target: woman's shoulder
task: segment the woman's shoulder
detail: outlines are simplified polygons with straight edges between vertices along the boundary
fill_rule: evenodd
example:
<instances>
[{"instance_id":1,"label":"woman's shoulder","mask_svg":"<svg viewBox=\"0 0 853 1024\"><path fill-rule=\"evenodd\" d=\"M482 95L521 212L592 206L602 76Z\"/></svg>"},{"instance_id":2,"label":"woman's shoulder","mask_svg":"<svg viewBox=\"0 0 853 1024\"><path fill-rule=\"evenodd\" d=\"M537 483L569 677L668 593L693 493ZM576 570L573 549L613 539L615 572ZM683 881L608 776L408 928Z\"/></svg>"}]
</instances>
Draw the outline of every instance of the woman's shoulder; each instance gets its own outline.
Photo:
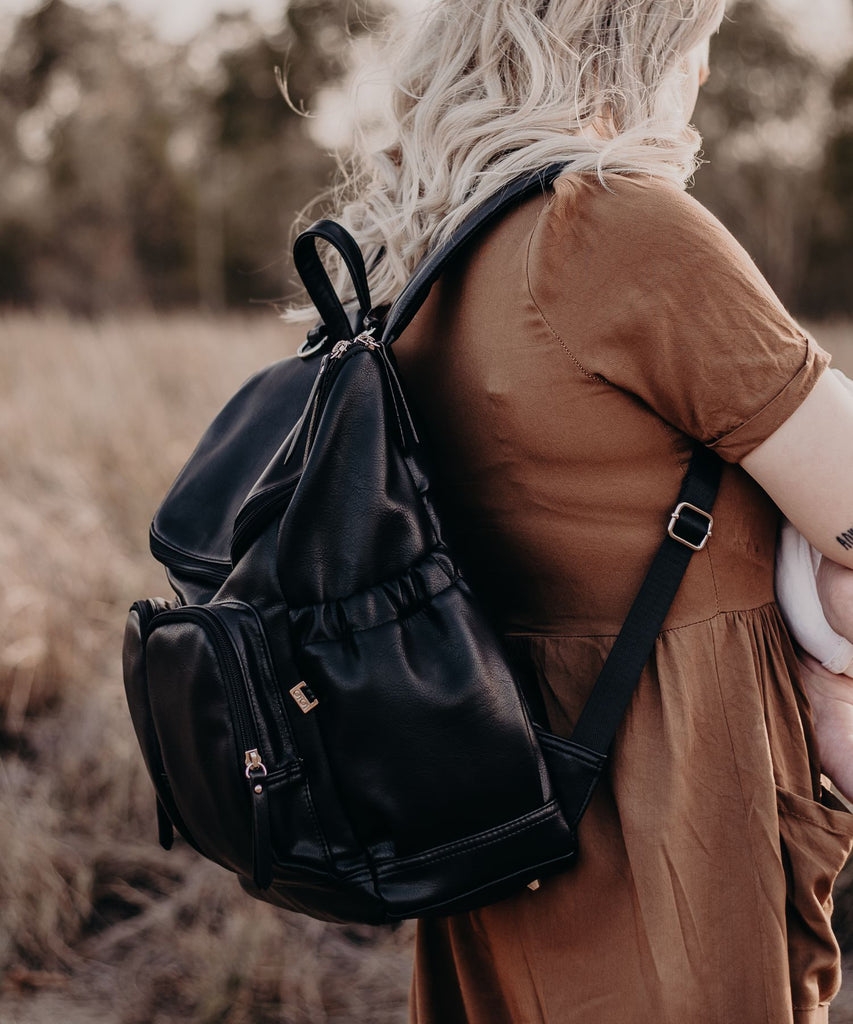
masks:
<instances>
[{"instance_id":1,"label":"woman's shoulder","mask_svg":"<svg viewBox=\"0 0 853 1024\"><path fill-rule=\"evenodd\" d=\"M648 407L685 434L713 446L728 459L737 460L766 438L807 394L827 362L782 305L753 262L720 222L687 193L663 180L615 175L606 182L565 177L557 180L552 199L541 209L528 252L527 281L531 301L554 333L570 340L573 357L587 372L639 397Z\"/></svg>"},{"instance_id":2,"label":"woman's shoulder","mask_svg":"<svg viewBox=\"0 0 853 1024\"><path fill-rule=\"evenodd\" d=\"M733 236L711 212L680 186L664 178L647 175L609 174L602 180L590 175L566 174L555 180L553 200L547 205L540 223L540 232L552 242L562 236L572 244L587 240L599 248L606 242L611 248L611 255L635 255L644 261L657 256L667 261L677 258L688 247L693 258L701 251L705 257L715 253L725 259L751 262Z\"/></svg>"},{"instance_id":3,"label":"woman's shoulder","mask_svg":"<svg viewBox=\"0 0 853 1024\"><path fill-rule=\"evenodd\" d=\"M552 199L541 208L528 251L527 277L534 293L564 290L567 277L575 282L582 273L601 294L611 294L615 302L632 295L659 310L668 298L672 306L695 312L702 306L699 296L704 295L710 305L732 303L762 311L776 321L788 320L787 312L747 252L711 212L681 187L661 177L610 174L603 182L594 176L565 175L555 180Z\"/></svg>"}]
</instances>

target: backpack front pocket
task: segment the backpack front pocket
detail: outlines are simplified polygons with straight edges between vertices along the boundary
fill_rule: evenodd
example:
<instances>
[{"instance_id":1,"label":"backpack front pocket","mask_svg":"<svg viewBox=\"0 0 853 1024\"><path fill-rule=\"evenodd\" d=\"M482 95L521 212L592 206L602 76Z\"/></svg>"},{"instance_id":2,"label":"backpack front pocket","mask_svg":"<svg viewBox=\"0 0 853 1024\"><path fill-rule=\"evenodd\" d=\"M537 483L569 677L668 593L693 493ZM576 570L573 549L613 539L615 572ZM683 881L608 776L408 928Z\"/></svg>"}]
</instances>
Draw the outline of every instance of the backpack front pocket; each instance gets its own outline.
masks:
<instances>
[{"instance_id":1,"label":"backpack front pocket","mask_svg":"<svg viewBox=\"0 0 853 1024\"><path fill-rule=\"evenodd\" d=\"M298 778L302 771L281 706L263 629L253 609L238 602L225 602L211 606L180 607L160 612L152 619L145 647L148 703L165 774L171 781L171 791L177 812L193 840L208 857L252 879L262 889L272 882L273 848L269 787L277 777Z\"/></svg>"},{"instance_id":2,"label":"backpack front pocket","mask_svg":"<svg viewBox=\"0 0 853 1024\"><path fill-rule=\"evenodd\" d=\"M509 668L496 655L487 623L474 607L469 591L446 556L439 552L412 567L407 574L343 600L289 611L300 668L318 707L309 713L320 735L340 801L376 865L396 857L412 857L484 832L509 828L546 805L558 813L543 759Z\"/></svg>"}]
</instances>

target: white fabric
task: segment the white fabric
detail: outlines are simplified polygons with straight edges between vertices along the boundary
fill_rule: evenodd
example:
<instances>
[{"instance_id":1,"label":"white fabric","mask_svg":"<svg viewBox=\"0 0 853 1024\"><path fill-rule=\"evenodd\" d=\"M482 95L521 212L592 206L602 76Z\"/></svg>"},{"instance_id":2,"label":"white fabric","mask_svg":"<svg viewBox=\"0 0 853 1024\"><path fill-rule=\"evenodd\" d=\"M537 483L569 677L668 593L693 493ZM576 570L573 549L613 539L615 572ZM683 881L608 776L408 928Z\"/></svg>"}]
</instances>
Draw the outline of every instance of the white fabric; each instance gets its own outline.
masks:
<instances>
[{"instance_id":1,"label":"white fabric","mask_svg":"<svg viewBox=\"0 0 853 1024\"><path fill-rule=\"evenodd\" d=\"M833 630L826 620L817 591L816 574L822 556L789 522L784 521L777 548L776 569L776 594L781 611L791 634L799 645L831 672L853 677L853 644Z\"/></svg>"}]
</instances>

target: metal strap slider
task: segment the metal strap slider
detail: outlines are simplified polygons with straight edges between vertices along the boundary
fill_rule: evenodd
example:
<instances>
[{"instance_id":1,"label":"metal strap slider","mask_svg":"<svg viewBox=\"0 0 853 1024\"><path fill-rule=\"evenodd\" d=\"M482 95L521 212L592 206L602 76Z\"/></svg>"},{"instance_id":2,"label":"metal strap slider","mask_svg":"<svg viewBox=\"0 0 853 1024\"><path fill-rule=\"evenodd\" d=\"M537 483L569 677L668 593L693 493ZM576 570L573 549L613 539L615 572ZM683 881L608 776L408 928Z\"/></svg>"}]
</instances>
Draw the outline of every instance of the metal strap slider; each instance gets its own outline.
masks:
<instances>
[{"instance_id":1,"label":"metal strap slider","mask_svg":"<svg viewBox=\"0 0 853 1024\"><path fill-rule=\"evenodd\" d=\"M713 518L709 513L688 502L681 502L676 507L671 517L667 531L670 537L687 547L695 551L703 550L712 534ZM685 512L694 514L684 517L682 522L682 517ZM675 532L681 521L681 532ZM685 527L690 535L685 535ZM702 521L696 521L697 515Z\"/></svg>"}]
</instances>

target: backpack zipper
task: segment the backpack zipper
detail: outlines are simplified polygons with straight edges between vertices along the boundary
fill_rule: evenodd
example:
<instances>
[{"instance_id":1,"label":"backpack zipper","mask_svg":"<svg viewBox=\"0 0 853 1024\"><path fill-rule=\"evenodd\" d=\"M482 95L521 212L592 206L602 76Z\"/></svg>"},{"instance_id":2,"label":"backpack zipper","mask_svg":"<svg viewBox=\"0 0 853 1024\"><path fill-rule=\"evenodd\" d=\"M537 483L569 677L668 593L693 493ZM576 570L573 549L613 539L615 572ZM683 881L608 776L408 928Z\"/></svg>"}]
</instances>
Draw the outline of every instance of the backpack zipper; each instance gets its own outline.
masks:
<instances>
[{"instance_id":1,"label":"backpack zipper","mask_svg":"<svg viewBox=\"0 0 853 1024\"><path fill-rule=\"evenodd\" d=\"M275 485L268 490L257 494L247 501L236 517L231 544L231 552L232 564L236 564L248 547L253 533L257 533L257 524L289 499L296 487L298 478Z\"/></svg>"},{"instance_id":2,"label":"backpack zipper","mask_svg":"<svg viewBox=\"0 0 853 1024\"><path fill-rule=\"evenodd\" d=\"M363 345L372 351L378 348L378 343L373 340L373 338L376 328L372 327L355 336L353 339L343 339L337 342L333 347L329 355L330 360L337 359L353 345L357 343Z\"/></svg>"},{"instance_id":3,"label":"backpack zipper","mask_svg":"<svg viewBox=\"0 0 853 1024\"><path fill-rule=\"evenodd\" d=\"M149 535L149 547L154 558L169 569L181 571L196 578L219 584L223 583L231 571L231 565L225 561L193 555L183 551L157 535L152 529Z\"/></svg>"},{"instance_id":4,"label":"backpack zipper","mask_svg":"<svg viewBox=\"0 0 853 1024\"><path fill-rule=\"evenodd\" d=\"M362 332L352 339L343 339L336 342L329 354L325 356L318 374L319 386L312 406L303 458L303 467L306 462L313 442L320 412L325 404L325 400L341 365L340 358L350 351L355 344L372 351L381 347L373 338L376 328L372 327ZM335 374L329 372L334 363Z\"/></svg>"}]
</instances>

